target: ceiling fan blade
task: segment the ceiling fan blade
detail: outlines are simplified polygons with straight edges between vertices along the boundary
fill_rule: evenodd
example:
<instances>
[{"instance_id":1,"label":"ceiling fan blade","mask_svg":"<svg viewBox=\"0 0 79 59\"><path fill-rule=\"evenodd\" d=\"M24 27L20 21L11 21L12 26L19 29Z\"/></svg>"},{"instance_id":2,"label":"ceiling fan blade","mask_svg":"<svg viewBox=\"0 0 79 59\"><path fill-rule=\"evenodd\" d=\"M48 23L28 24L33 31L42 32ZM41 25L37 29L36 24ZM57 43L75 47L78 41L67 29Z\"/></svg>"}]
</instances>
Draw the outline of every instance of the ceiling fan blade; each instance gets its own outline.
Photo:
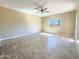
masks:
<instances>
[{"instance_id":1,"label":"ceiling fan blade","mask_svg":"<svg viewBox=\"0 0 79 59\"><path fill-rule=\"evenodd\" d=\"M43 9L44 11L48 9L46 8Z\"/></svg>"},{"instance_id":2,"label":"ceiling fan blade","mask_svg":"<svg viewBox=\"0 0 79 59\"><path fill-rule=\"evenodd\" d=\"M44 11L47 13L49 13L49 11Z\"/></svg>"},{"instance_id":3,"label":"ceiling fan blade","mask_svg":"<svg viewBox=\"0 0 79 59\"><path fill-rule=\"evenodd\" d=\"M39 8L35 8L33 9L40 10Z\"/></svg>"},{"instance_id":4,"label":"ceiling fan blade","mask_svg":"<svg viewBox=\"0 0 79 59\"><path fill-rule=\"evenodd\" d=\"M38 11L35 13L42 13L44 12Z\"/></svg>"}]
</instances>

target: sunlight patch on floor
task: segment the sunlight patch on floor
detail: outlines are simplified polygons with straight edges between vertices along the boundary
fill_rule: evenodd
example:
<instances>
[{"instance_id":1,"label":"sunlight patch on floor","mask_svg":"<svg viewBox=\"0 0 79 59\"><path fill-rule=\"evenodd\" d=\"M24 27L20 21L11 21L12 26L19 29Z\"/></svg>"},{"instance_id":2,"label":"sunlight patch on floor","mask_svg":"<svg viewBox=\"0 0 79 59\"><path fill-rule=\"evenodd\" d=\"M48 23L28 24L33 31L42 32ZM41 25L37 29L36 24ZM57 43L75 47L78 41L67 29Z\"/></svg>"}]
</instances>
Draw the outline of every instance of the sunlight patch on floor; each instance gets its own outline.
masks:
<instances>
[{"instance_id":1,"label":"sunlight patch on floor","mask_svg":"<svg viewBox=\"0 0 79 59\"><path fill-rule=\"evenodd\" d=\"M62 39L63 40L73 42L75 42L75 40L73 38L65 37L62 36L50 34L48 33L40 33L41 35L52 36L59 37L60 38L61 37ZM78 39L76 42L76 43L79 43ZM66 39L67 39L68 40L66 40Z\"/></svg>"}]
</instances>

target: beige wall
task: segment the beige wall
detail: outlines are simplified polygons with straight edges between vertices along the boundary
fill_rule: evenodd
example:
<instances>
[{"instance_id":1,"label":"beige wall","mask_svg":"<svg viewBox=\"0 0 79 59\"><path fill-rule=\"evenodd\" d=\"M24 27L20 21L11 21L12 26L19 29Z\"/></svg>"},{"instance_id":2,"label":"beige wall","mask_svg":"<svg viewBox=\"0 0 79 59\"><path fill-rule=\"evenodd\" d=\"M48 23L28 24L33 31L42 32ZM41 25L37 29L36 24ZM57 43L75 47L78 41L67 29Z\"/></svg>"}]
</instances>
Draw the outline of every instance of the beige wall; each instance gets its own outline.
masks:
<instances>
[{"instance_id":1,"label":"beige wall","mask_svg":"<svg viewBox=\"0 0 79 59\"><path fill-rule=\"evenodd\" d=\"M77 10L77 28L76 28L77 40L79 40L79 10Z\"/></svg>"},{"instance_id":2,"label":"beige wall","mask_svg":"<svg viewBox=\"0 0 79 59\"><path fill-rule=\"evenodd\" d=\"M0 7L0 38L4 38L16 36L22 35L26 34L27 35L39 32L41 32L41 30L45 32L49 32L57 34L64 36L66 36L73 37L75 34L75 18L76 12L75 11L66 13L59 14L57 15L49 16L41 18L40 17L27 14L26 14L16 11L5 8ZM61 26L57 27L53 27L49 26L47 21L49 21L47 20L52 18L57 18L61 19Z\"/></svg>"},{"instance_id":3,"label":"beige wall","mask_svg":"<svg viewBox=\"0 0 79 59\"><path fill-rule=\"evenodd\" d=\"M75 37L77 42L77 46L78 50L77 48L78 52L79 55L79 9L77 9L77 11L76 18L77 16L76 21L76 33Z\"/></svg>"},{"instance_id":4,"label":"beige wall","mask_svg":"<svg viewBox=\"0 0 79 59\"><path fill-rule=\"evenodd\" d=\"M41 18L36 16L31 15L22 13L12 10L5 8L0 7L0 38L4 38L17 36L26 34L27 35L39 32L41 31Z\"/></svg>"},{"instance_id":5,"label":"beige wall","mask_svg":"<svg viewBox=\"0 0 79 59\"><path fill-rule=\"evenodd\" d=\"M75 24L76 12L74 11L66 13L64 13L55 15L49 16L43 18L43 31L48 32L54 33L57 34L64 36L73 37L75 36ZM48 25L48 21L49 19L53 19L54 18L59 18L61 22L60 26L56 27L50 26Z\"/></svg>"}]
</instances>

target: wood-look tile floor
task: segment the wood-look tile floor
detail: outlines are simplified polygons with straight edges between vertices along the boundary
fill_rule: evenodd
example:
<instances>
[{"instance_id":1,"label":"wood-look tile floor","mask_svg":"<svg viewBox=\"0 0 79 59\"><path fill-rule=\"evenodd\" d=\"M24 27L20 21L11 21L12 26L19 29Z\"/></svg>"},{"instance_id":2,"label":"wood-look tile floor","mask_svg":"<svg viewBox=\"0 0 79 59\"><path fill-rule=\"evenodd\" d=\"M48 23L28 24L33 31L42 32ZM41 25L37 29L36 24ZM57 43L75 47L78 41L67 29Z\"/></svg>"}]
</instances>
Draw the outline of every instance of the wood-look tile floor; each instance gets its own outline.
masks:
<instances>
[{"instance_id":1,"label":"wood-look tile floor","mask_svg":"<svg viewBox=\"0 0 79 59\"><path fill-rule=\"evenodd\" d=\"M1 41L1 45L0 52L3 52L1 53L0 54L3 56L1 57L0 58L1 59L78 59L77 56L77 52L76 47L74 43L74 42L68 40L70 39L66 38L65 38L57 36L48 36L40 34L37 34L33 35L27 36L11 39Z\"/></svg>"}]
</instances>

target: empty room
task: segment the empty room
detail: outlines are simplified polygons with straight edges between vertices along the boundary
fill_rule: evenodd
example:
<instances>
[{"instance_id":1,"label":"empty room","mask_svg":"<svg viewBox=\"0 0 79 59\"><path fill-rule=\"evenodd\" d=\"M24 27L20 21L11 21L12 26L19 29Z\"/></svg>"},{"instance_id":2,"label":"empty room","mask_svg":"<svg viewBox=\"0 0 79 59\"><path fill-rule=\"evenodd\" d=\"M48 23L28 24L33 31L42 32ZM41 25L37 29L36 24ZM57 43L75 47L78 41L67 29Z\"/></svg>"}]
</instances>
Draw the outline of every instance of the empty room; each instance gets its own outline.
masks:
<instances>
[{"instance_id":1,"label":"empty room","mask_svg":"<svg viewBox=\"0 0 79 59\"><path fill-rule=\"evenodd\" d=\"M0 0L0 59L79 59L79 0Z\"/></svg>"}]
</instances>

